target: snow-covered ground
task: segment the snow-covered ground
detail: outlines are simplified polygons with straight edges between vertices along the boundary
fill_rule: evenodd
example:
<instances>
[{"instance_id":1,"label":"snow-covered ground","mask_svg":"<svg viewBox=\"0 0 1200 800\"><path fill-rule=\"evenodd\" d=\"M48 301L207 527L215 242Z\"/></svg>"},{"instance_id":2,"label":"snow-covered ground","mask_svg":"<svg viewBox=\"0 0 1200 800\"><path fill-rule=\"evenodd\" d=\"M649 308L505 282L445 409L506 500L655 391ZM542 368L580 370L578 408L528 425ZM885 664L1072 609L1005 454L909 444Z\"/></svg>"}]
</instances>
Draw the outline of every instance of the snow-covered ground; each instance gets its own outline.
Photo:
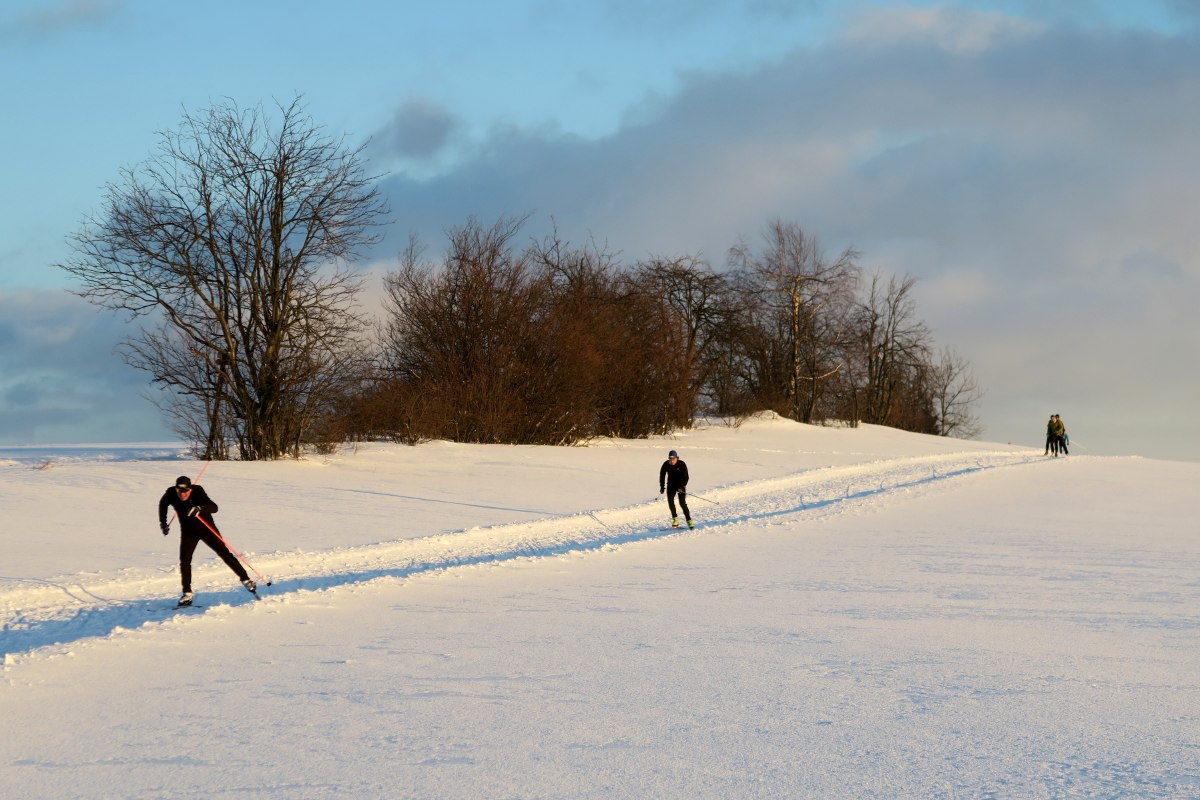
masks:
<instances>
[{"instance_id":1,"label":"snow-covered ground","mask_svg":"<svg viewBox=\"0 0 1200 800\"><path fill-rule=\"evenodd\" d=\"M179 592L176 525L164 540L155 520L157 499L176 477L205 469L169 445L0 450L0 726L0 798L719 798L1200 797L1200 464L1074 455L1054 460L1027 448L917 436L881 428L832 429L763 418L736 428L713 423L668 439L597 442L578 448L475 446L436 442L416 447L368 445L332 457L273 463L213 463L199 480L218 504L221 531L272 583L255 602L203 545L196 553L197 610L170 610ZM671 447L689 463L695 531L671 531L657 488L657 469Z\"/></svg>"}]
</instances>

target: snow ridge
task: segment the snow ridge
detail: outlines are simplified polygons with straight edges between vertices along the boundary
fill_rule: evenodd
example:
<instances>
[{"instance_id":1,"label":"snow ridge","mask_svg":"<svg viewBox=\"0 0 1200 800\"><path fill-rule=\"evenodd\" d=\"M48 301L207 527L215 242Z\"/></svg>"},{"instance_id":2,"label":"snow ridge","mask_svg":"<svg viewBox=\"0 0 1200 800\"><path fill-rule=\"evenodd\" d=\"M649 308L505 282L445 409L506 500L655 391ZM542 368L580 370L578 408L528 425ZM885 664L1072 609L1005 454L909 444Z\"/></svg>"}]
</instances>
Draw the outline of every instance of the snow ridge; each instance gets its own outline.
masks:
<instances>
[{"instance_id":1,"label":"snow ridge","mask_svg":"<svg viewBox=\"0 0 1200 800\"><path fill-rule=\"evenodd\" d=\"M256 567L274 580L259 606L301 601L306 595L377 580L394 580L457 568L594 551L667 536L700 536L716 528L732 533L735 525L767 526L796 520L816 521L840 514L864 512L931 489L938 484L996 468L1046 462L1033 454L996 451L892 459L856 466L808 470L779 478L735 484L689 497L698 530L667 528L665 503L660 500L617 509L603 509L503 526L467 529L450 534L314 552L282 552L252 557ZM151 633L165 624L190 624L194 618L255 604L255 600L232 582L224 565L196 564L196 591L203 593L207 609L187 611L187 618L169 613L178 584L177 574L138 570L49 581L0 578L17 584L0 592L0 653L6 670L27 659L69 652L75 644L123 635L137 628Z\"/></svg>"}]
</instances>

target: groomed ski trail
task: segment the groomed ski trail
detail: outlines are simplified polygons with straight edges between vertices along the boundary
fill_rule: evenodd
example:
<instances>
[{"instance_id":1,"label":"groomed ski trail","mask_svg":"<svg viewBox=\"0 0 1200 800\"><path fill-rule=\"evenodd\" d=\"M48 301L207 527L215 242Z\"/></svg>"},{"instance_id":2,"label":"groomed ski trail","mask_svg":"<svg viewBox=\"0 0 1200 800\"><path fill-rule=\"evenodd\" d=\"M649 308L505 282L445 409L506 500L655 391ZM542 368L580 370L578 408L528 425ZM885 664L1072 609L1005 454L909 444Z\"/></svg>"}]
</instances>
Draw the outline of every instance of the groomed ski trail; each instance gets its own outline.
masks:
<instances>
[{"instance_id":1,"label":"groomed ski trail","mask_svg":"<svg viewBox=\"0 0 1200 800\"><path fill-rule=\"evenodd\" d=\"M274 602L292 602L304 595L377 580L393 580L462 567L599 550L652 539L706 535L716 529L816 521L897 501L901 496L925 493L937 484L990 470L1047 461L1036 455L1006 450L892 459L845 467L828 467L707 490L691 500L697 530L664 528L667 510L661 498L625 508L596 510L495 527L477 527L448 534L317 552L282 552L254 557L255 564L275 582L256 605L268 609ZM185 617L169 612L178 586L178 574L141 570L52 580L26 579L0 591L0 653L5 671L25 660L69 652L75 645L169 625L185 625L215 613L227 613L257 600L229 578L223 563L198 565L194 575L197 592L206 596L204 613Z\"/></svg>"}]
</instances>

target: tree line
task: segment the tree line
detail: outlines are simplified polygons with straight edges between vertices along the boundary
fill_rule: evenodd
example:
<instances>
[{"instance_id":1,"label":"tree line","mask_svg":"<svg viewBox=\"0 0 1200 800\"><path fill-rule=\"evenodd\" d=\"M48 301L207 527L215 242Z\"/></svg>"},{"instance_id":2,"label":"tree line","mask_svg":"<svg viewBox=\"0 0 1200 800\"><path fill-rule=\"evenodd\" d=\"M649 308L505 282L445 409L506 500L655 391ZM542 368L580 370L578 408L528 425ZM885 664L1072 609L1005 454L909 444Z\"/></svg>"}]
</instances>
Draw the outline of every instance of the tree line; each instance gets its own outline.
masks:
<instances>
[{"instance_id":1,"label":"tree line","mask_svg":"<svg viewBox=\"0 0 1200 800\"><path fill-rule=\"evenodd\" d=\"M425 244L412 239L386 278L383 320L372 326L356 305L363 285L348 266L362 249L373 244L388 210L364 165L363 152L326 135L295 101L276 115L227 103L185 118L179 130L164 134L158 153L108 186L102 210L73 236L73 256L60 266L80 279L84 298L143 321L121 346L124 358L165 388L162 405L174 430L207 458L273 459L349 441L380 438L408 442L439 438L470 442L573 444L598 436L643 437L689 426L701 412L738 418L767 409L801 422L860 421L933 434L971 437L981 430L973 410L981 394L968 362L948 348L936 349L929 329L917 316L912 276L865 275L853 248L828 258L813 235L794 222L773 221L755 243L739 243L717 267L696 256L652 257L630 263L592 241L574 245L555 234L522 243L523 217L504 217L489 225L472 218L448 232L444 256L427 257Z\"/></svg>"}]
</instances>

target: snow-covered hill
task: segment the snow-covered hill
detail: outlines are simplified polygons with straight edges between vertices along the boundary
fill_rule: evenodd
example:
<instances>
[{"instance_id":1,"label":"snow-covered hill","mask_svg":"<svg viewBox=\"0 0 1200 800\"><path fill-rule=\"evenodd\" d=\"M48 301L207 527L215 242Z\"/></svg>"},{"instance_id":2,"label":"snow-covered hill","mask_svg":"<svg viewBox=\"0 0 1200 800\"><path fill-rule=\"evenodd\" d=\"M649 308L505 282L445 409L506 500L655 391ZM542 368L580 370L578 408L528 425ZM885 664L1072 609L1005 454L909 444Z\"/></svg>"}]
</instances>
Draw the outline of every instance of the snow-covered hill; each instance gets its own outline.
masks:
<instances>
[{"instance_id":1,"label":"snow-covered hill","mask_svg":"<svg viewBox=\"0 0 1200 800\"><path fill-rule=\"evenodd\" d=\"M0 719L0 792L6 797L1200 797L1200 558L1198 464L1072 456L1055 460L1028 449L910 435L882 428L830 429L762 418L737 428L714 423L665 440L605 441L578 448L474 446L438 442L416 447L369 445L325 459L263 464L188 462L169 446L0 454L0 547ZM198 609L171 611L179 590L175 533L165 540L157 531L156 500L178 475L202 471L224 535L273 581L256 603L203 545L197 552ZM672 531L657 489L657 468L671 447L689 464L695 530Z\"/></svg>"}]
</instances>

